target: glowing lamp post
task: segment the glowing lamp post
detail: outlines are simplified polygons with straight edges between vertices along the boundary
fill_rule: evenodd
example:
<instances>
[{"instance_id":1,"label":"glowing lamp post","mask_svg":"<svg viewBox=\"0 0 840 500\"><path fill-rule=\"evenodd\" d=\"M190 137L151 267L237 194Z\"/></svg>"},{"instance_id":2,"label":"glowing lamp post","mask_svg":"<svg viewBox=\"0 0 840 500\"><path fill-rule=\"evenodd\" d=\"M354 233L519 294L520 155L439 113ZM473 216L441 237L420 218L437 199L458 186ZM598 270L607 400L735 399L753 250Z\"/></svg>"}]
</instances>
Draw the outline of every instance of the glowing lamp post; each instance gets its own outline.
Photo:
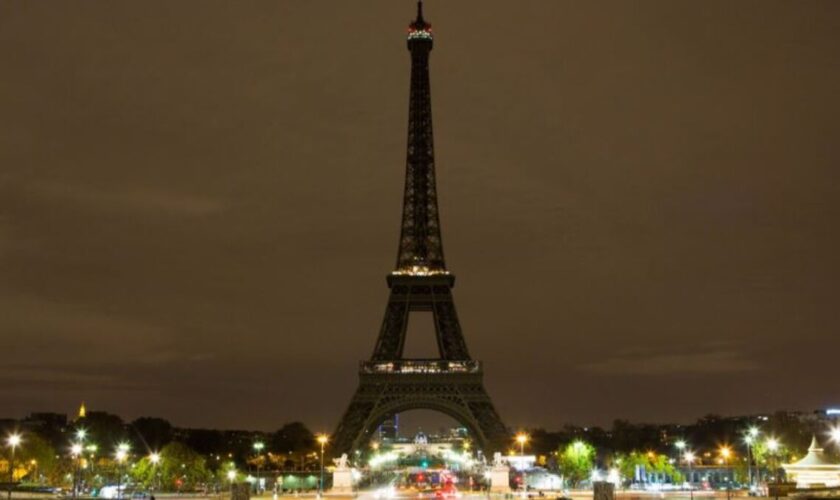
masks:
<instances>
[{"instance_id":1,"label":"glowing lamp post","mask_svg":"<svg viewBox=\"0 0 840 500\"><path fill-rule=\"evenodd\" d=\"M14 433L8 436L6 440L7 446L11 448L10 460L9 465L9 482L7 498L11 500L12 490L12 486L14 482L14 466L15 452L17 447L21 444L22 440L21 435Z\"/></svg>"},{"instance_id":2,"label":"glowing lamp post","mask_svg":"<svg viewBox=\"0 0 840 500\"><path fill-rule=\"evenodd\" d=\"M81 460L81 456L84 448L81 443L73 443L70 449L72 457L74 461L73 488L73 497L74 499L78 497L79 481L79 472Z\"/></svg>"},{"instance_id":3,"label":"glowing lamp post","mask_svg":"<svg viewBox=\"0 0 840 500\"><path fill-rule=\"evenodd\" d=\"M835 427L830 430L830 440L834 442L836 446L840 447L840 427Z\"/></svg>"},{"instance_id":4,"label":"glowing lamp post","mask_svg":"<svg viewBox=\"0 0 840 500\"><path fill-rule=\"evenodd\" d=\"M690 498L693 500L693 474L692 469L693 463L695 459L695 454L690 451L686 451L683 457L684 461L688 464L689 478L689 484Z\"/></svg>"},{"instance_id":5,"label":"glowing lamp post","mask_svg":"<svg viewBox=\"0 0 840 500\"><path fill-rule=\"evenodd\" d=\"M766 443L766 447L770 454L773 459L773 469L775 477L776 488L775 489L775 496L776 500L778 500L779 492L779 486L780 480L777 461L778 461L777 454L780 448L780 444L778 440L774 438L768 438Z\"/></svg>"},{"instance_id":6,"label":"glowing lamp post","mask_svg":"<svg viewBox=\"0 0 840 500\"><path fill-rule=\"evenodd\" d=\"M519 444L520 448L520 456L524 456L524 447L527 442L528 442L529 438L529 436L525 433L518 433L515 437L516 442Z\"/></svg>"},{"instance_id":7,"label":"glowing lamp post","mask_svg":"<svg viewBox=\"0 0 840 500\"><path fill-rule=\"evenodd\" d=\"M321 497L323 493L324 479L324 455L325 447L329 441L329 437L325 434L319 434L317 437L317 441L320 445L320 475L318 496Z\"/></svg>"},{"instance_id":8,"label":"glowing lamp post","mask_svg":"<svg viewBox=\"0 0 840 500\"><path fill-rule=\"evenodd\" d=\"M130 447L127 443L122 443L118 445L115 455L116 460L118 464L117 498L122 498L122 488L121 490L122 483L123 469L122 467L127 458Z\"/></svg>"},{"instance_id":9,"label":"glowing lamp post","mask_svg":"<svg viewBox=\"0 0 840 500\"><path fill-rule=\"evenodd\" d=\"M727 446L723 446L719 449L719 453L724 464L724 467L728 474L726 478L727 484L727 499L731 498L731 471L728 466L730 458L732 454L731 448Z\"/></svg>"},{"instance_id":10,"label":"glowing lamp post","mask_svg":"<svg viewBox=\"0 0 840 500\"><path fill-rule=\"evenodd\" d=\"M682 439L677 441L674 444L678 451L677 459L678 465L680 465L686 446L686 442Z\"/></svg>"},{"instance_id":11,"label":"glowing lamp post","mask_svg":"<svg viewBox=\"0 0 840 500\"><path fill-rule=\"evenodd\" d=\"M253 448L256 454L257 458L256 469L257 467L257 474L255 484L255 490L258 495L261 487L260 482L260 472L261 467L262 451L265 447L264 442L258 441L253 444Z\"/></svg>"},{"instance_id":12,"label":"glowing lamp post","mask_svg":"<svg viewBox=\"0 0 840 500\"><path fill-rule=\"evenodd\" d=\"M153 480L154 488L159 488L159 479L157 471L157 467L161 460L161 455L157 452L153 452L148 456L149 461L152 465Z\"/></svg>"},{"instance_id":13,"label":"glowing lamp post","mask_svg":"<svg viewBox=\"0 0 840 500\"><path fill-rule=\"evenodd\" d=\"M758 428L752 427L748 429L743 441L746 443L747 447L748 475L748 480L750 488L753 489L752 456L752 449L758 436L759 432ZM759 475L757 464L756 465L756 476Z\"/></svg>"}]
</instances>

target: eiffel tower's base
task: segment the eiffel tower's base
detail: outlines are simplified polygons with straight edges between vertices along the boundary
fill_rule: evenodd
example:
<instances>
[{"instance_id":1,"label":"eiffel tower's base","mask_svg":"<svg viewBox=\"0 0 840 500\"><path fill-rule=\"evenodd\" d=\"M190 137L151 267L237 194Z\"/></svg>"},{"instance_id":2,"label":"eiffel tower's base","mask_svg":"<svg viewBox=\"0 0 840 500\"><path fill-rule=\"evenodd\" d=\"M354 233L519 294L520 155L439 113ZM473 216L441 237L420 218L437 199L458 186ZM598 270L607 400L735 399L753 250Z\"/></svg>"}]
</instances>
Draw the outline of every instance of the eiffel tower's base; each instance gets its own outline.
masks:
<instances>
[{"instance_id":1,"label":"eiffel tower's base","mask_svg":"<svg viewBox=\"0 0 840 500\"><path fill-rule=\"evenodd\" d=\"M468 429L476 447L484 452L486 456L505 449L510 437L483 385L483 375L478 361L412 360L363 362L360 371L360 384L350 404L332 437L331 451L336 457L346 452L351 458L354 451L363 449L379 425L391 415L414 409L429 409L448 415Z\"/></svg>"}]
</instances>

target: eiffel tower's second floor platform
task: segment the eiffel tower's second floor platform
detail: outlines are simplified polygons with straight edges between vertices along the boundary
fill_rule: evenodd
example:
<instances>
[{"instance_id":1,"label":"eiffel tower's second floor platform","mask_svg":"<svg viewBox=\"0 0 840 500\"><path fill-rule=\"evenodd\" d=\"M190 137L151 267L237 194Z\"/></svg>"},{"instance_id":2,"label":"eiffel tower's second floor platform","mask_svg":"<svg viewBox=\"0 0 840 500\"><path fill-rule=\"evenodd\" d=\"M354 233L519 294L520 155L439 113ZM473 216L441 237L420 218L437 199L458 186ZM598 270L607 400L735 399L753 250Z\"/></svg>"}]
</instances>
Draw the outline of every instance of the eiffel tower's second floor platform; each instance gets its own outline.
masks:
<instances>
[{"instance_id":1,"label":"eiffel tower's second floor platform","mask_svg":"<svg viewBox=\"0 0 840 500\"><path fill-rule=\"evenodd\" d=\"M360 361L360 374L392 374L396 375L407 374L482 374L482 369L480 361L474 360L453 360L431 359L403 359L405 360L382 361Z\"/></svg>"}]
</instances>

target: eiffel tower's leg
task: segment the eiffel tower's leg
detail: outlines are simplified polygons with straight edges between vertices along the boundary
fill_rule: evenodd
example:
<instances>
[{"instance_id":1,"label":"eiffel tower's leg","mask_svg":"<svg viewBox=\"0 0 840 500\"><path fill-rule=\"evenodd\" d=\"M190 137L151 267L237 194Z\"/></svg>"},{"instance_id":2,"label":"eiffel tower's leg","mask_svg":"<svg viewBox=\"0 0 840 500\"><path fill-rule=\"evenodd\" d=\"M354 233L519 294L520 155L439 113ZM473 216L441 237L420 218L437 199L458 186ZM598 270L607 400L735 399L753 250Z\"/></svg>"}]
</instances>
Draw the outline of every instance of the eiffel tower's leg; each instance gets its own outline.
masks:
<instances>
[{"instance_id":1,"label":"eiffel tower's leg","mask_svg":"<svg viewBox=\"0 0 840 500\"><path fill-rule=\"evenodd\" d=\"M394 360L402 358L410 308L407 298L408 288L403 286L396 286L392 288L380 331L374 351L372 360Z\"/></svg>"},{"instance_id":2,"label":"eiffel tower's leg","mask_svg":"<svg viewBox=\"0 0 840 500\"><path fill-rule=\"evenodd\" d=\"M485 440L484 446L489 450L500 451L505 449L510 440L510 435L507 429L501 420L484 388L482 386L481 391L484 397L485 401L473 401L469 403L469 409L482 433Z\"/></svg>"},{"instance_id":3,"label":"eiffel tower's leg","mask_svg":"<svg viewBox=\"0 0 840 500\"><path fill-rule=\"evenodd\" d=\"M435 285L433 293L433 308L437 341L441 358L447 360L469 360L470 356L461 329L452 297L449 287Z\"/></svg>"},{"instance_id":4,"label":"eiffel tower's leg","mask_svg":"<svg viewBox=\"0 0 840 500\"><path fill-rule=\"evenodd\" d=\"M354 444L364 432L364 427L376 405L378 391L369 386L361 385L357 390L332 437L332 442L330 446L332 454L337 457L344 453L349 453L354 449Z\"/></svg>"}]
</instances>

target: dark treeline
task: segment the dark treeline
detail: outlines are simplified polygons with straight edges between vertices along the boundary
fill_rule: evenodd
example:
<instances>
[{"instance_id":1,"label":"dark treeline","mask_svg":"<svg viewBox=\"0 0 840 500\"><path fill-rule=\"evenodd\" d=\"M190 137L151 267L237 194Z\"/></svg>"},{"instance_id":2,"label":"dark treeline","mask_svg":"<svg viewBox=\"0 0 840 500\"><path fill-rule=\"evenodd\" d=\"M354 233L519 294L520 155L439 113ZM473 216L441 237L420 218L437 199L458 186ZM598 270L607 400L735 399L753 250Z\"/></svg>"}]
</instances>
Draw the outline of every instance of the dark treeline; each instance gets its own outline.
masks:
<instances>
[{"instance_id":1,"label":"dark treeline","mask_svg":"<svg viewBox=\"0 0 840 500\"><path fill-rule=\"evenodd\" d=\"M14 432L38 436L60 454L70 449L71 445L81 441L87 445L95 445L99 456L111 455L121 443L128 444L134 455L140 456L160 450L170 443L176 442L185 445L196 452L220 462L246 463L255 457L254 443L264 443L264 451L281 457L280 464L285 468L301 468L307 466L307 455L316 448L314 435L302 422L290 422L271 432L240 430L196 429L175 427L167 420L155 417L141 417L129 422L114 414L98 411L90 411L84 416L69 421L65 414L35 413L21 420L0 420L0 431L4 435ZM83 438L78 434L81 429L84 433Z\"/></svg>"},{"instance_id":2,"label":"dark treeline","mask_svg":"<svg viewBox=\"0 0 840 500\"><path fill-rule=\"evenodd\" d=\"M105 412L87 412L86 416L72 420L61 414L35 413L21 420L0 420L0 432L7 433L16 430L35 433L60 453L78 440L76 432L84 428L86 442L97 444L101 454L106 454L124 442L129 444L134 453L141 454L159 450L171 442L182 443L201 455L242 463L253 459L255 442L263 443L265 452L288 457L282 463L290 467L305 463L306 455L316 450L315 435L301 422L290 422L271 432L240 430L194 429L176 427L163 418L142 417L126 423L119 416ZM529 451L536 454L548 455L576 440L586 441L597 449L599 455L640 451L650 451L667 454L674 451L674 443L683 439L693 450L712 450L724 445L741 446L746 429L757 426L765 436L775 436L793 449L806 449L812 435L821 437L832 422L821 413L778 412L772 415L728 417L708 415L689 425L632 423L622 420L615 420L610 428L573 426L567 425L559 430L529 429Z\"/></svg>"},{"instance_id":3,"label":"dark treeline","mask_svg":"<svg viewBox=\"0 0 840 500\"><path fill-rule=\"evenodd\" d=\"M805 450L813 435L823 440L832 422L824 413L778 412L770 415L727 417L708 415L689 425L632 423L624 420L615 420L610 428L572 426L568 425L557 431L550 431L543 429L533 429L529 431L532 451L537 454L548 454L576 440L584 441L594 446L600 455L639 451L672 454L678 441L684 441L691 448L698 451L718 449L722 445L745 447L744 437L749 428L756 428L765 436L774 436L791 449Z\"/></svg>"}]
</instances>

